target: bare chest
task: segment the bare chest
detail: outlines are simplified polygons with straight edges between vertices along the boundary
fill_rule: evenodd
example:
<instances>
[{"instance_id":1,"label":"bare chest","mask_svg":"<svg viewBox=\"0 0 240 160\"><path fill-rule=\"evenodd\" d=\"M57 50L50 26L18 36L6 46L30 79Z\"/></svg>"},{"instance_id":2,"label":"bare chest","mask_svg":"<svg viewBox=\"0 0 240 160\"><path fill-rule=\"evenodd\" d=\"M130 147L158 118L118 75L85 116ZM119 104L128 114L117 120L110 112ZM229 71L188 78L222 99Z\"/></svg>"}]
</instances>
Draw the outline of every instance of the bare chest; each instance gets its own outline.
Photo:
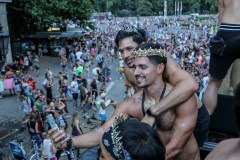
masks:
<instances>
[{"instance_id":1,"label":"bare chest","mask_svg":"<svg viewBox=\"0 0 240 160\"><path fill-rule=\"evenodd\" d=\"M156 119L156 122L153 127L155 127L159 130L163 132L170 131L171 131L175 120L176 115L175 110L176 109L170 109L158 115ZM149 101L145 101L143 105L142 102L142 101L140 98L136 99L135 99L131 106L133 107L129 107L129 113L130 116L138 119L141 121L144 117L146 114L146 110L152 106L153 105L154 105L153 103L149 103Z\"/></svg>"},{"instance_id":2,"label":"bare chest","mask_svg":"<svg viewBox=\"0 0 240 160\"><path fill-rule=\"evenodd\" d=\"M175 120L176 115L175 113L175 109L171 109L167 111L158 115L156 119L156 125L158 129L159 130L164 132L167 131L171 131Z\"/></svg>"}]
</instances>

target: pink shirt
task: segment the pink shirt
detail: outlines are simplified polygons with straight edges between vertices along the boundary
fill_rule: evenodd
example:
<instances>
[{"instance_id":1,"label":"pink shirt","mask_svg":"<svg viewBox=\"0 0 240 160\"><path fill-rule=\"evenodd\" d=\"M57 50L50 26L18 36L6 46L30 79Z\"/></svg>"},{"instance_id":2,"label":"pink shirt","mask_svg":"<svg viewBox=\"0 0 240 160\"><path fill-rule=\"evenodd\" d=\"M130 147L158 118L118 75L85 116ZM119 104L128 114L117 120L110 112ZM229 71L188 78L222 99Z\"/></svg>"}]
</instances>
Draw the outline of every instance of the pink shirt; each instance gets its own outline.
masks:
<instances>
[{"instance_id":1,"label":"pink shirt","mask_svg":"<svg viewBox=\"0 0 240 160\"><path fill-rule=\"evenodd\" d=\"M93 48L91 48L91 55L94 56L95 54L95 49Z\"/></svg>"}]
</instances>

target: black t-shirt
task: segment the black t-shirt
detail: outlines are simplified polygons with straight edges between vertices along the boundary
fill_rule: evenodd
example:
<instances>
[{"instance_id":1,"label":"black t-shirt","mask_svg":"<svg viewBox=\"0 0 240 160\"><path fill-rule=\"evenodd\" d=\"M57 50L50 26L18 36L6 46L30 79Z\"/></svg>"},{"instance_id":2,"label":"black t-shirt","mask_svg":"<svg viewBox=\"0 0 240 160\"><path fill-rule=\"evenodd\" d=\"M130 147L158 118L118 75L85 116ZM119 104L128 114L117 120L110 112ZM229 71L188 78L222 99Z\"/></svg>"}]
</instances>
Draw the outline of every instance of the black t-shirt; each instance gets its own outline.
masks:
<instances>
[{"instance_id":1,"label":"black t-shirt","mask_svg":"<svg viewBox=\"0 0 240 160\"><path fill-rule=\"evenodd\" d=\"M35 128L36 122L37 124L36 120L32 120L30 121L29 121L27 125L29 134L32 135L36 135L37 134Z\"/></svg>"},{"instance_id":2,"label":"black t-shirt","mask_svg":"<svg viewBox=\"0 0 240 160\"><path fill-rule=\"evenodd\" d=\"M91 85L92 89L97 89L97 84L92 82Z\"/></svg>"}]
</instances>

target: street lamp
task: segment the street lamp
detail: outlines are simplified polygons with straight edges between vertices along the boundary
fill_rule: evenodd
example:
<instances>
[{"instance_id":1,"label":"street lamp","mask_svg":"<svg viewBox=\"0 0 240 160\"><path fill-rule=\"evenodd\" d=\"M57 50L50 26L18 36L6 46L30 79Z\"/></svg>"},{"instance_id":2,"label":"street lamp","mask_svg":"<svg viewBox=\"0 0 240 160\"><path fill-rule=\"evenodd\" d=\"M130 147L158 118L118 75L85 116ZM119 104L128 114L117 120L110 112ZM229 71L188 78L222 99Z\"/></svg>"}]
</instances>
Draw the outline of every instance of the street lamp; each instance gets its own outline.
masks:
<instances>
[{"instance_id":1,"label":"street lamp","mask_svg":"<svg viewBox=\"0 0 240 160\"><path fill-rule=\"evenodd\" d=\"M6 56L8 52L8 45L9 39L9 35L7 34L3 31L3 28L0 23L0 69L2 68L5 63L6 59Z\"/></svg>"}]
</instances>

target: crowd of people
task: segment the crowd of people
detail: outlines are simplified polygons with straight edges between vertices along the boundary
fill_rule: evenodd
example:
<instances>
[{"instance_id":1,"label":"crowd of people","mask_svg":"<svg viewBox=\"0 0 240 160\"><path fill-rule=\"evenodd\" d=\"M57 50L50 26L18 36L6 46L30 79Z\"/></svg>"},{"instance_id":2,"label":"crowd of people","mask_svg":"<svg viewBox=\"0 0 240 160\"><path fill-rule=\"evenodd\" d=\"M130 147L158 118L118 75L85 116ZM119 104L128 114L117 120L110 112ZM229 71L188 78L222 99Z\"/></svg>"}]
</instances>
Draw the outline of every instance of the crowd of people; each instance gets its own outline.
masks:
<instances>
[{"instance_id":1,"label":"crowd of people","mask_svg":"<svg viewBox=\"0 0 240 160\"><path fill-rule=\"evenodd\" d=\"M103 124L106 120L106 108L110 106L114 106L117 104L112 100L106 100L106 92L105 83L109 81L110 77L102 75L102 72L104 59L110 62L114 59L113 58L109 59L105 57L106 46L104 45L105 37L98 36L98 47L96 47L97 42L93 41L92 36L88 34L78 39L68 40L58 51L58 57L60 57L60 66L57 73L54 73L50 67L42 68L41 61L43 46L39 49L36 44L32 43L29 51L15 57L14 58L13 63L5 65L1 71L1 93L4 92L3 96L1 95L1 99L8 95L8 89L11 97L17 95L17 100L20 104L19 110L23 112L22 121L23 127L26 125L30 138L35 140L39 148L42 148L43 153L43 157L54 158L59 158L61 154L61 151L56 151L49 141L49 137L47 134L48 127L46 125L46 117L48 114L52 114L59 128L67 131L74 136L80 135L87 130L93 129ZM40 72L44 79L39 85L37 83ZM69 107L73 108L75 114L69 113ZM90 65L96 66L90 72ZM70 126L69 118L72 117L72 121ZM84 122L79 122L80 118ZM52 90L57 89L57 92ZM88 128L82 130L81 128Z\"/></svg>"},{"instance_id":2,"label":"crowd of people","mask_svg":"<svg viewBox=\"0 0 240 160\"><path fill-rule=\"evenodd\" d=\"M111 22L107 21L109 28L108 32L102 30L96 23L96 30L78 38L67 38L65 42L56 52L60 59L59 73L53 73L50 67L46 68L41 88L37 88L36 79L39 75L41 67L41 55L46 48L39 44L32 45L31 50L19 56L15 57L13 63L5 65L1 72L3 74L0 78L0 99L4 90L9 90L11 95L17 95L17 99L21 104L23 112L23 124L26 124L31 139L35 140L42 152L42 158L59 159L64 149L72 151L75 147L78 158L80 154L79 149L99 146L98 158L113 159L166 159L200 160L199 149L207 139L210 116L209 106L205 106L202 101L204 94L208 87L209 78L209 66L212 74L210 52L207 44L216 31L211 24L215 24L216 20L214 16L205 19L197 23L193 20L189 20L189 28L185 29L181 24L187 20L183 19L169 19L168 23L161 23L163 26L154 24L160 24L161 18L146 19L142 18L141 23L131 18ZM107 64L111 65L114 59L118 59L119 63L118 71L121 79L125 80L125 101L117 103L112 100L106 100L106 93L105 82L112 80L101 71ZM60 131L56 132L56 128L45 127L46 118L47 114L52 114ZM93 124L95 129L85 134L80 124L80 117L84 117L89 125ZM116 109L111 117L106 118L106 108L112 106ZM60 96L56 97L52 91L56 85ZM69 110L70 105L77 112L72 115ZM97 111L101 123L95 122ZM90 66L95 63L98 65L90 72ZM67 119L72 116L71 124ZM137 25L145 29L133 27ZM215 151L209 156L214 156ZM93 77L90 83L89 78ZM71 137L67 136L69 132Z\"/></svg>"},{"instance_id":3,"label":"crowd of people","mask_svg":"<svg viewBox=\"0 0 240 160\"><path fill-rule=\"evenodd\" d=\"M58 73L53 73L50 67L46 68L44 75L45 79L42 83L42 88L36 88L36 81L34 77L38 77L40 73L42 50L46 49L42 45L38 45L39 47L32 45L31 50L19 56L15 57L13 63L5 66L2 72L5 76L3 88L10 90L10 94L17 94L23 109L23 123L27 123L27 127L31 138L36 140L41 148L45 136L46 130L44 123L48 114L53 114L59 128L68 132L68 123L66 119L70 116L68 106L74 107L78 111L85 112L80 116L87 119L90 124L95 117L95 113L98 112L102 126L107 121L106 112L106 108L111 105L115 106L114 101L105 100L106 94L104 82L111 79L102 75L102 70L106 63L111 63L115 57L119 60L119 68L117 69L120 75L120 79L125 79L125 97L129 97L135 94L137 86L131 83L131 79L125 78L126 71L124 63L124 58L121 47L118 46L122 43L113 40L117 29L113 26L110 33L105 32L97 29L96 33L92 32L87 34L81 38L75 38L67 39L64 45L59 49L57 54L60 58L60 67ZM159 28L160 34L157 34L158 29L148 31L142 35L145 36L144 41L149 44L161 45L180 66L184 70L190 73L196 79L196 83L199 91L207 85L207 80L204 80L204 87L201 81L208 76L208 66L209 54L205 39L199 36L198 38L192 36L192 32L180 32L175 33L170 30ZM71 125L73 129L72 136L78 136L84 132L80 130L77 119L75 114ZM52 91L55 86L58 86L59 96L57 99ZM56 152L49 153L51 157L55 154L59 159L61 151ZM89 66L96 62L97 66L91 71ZM5 85L5 81L11 79L11 86ZM91 74L94 76L90 84L88 84L88 80ZM124 24L132 25L124 21L122 28L129 29ZM198 144L202 145L204 139L203 136ZM150 24L145 19L143 23ZM204 38L208 38L207 31ZM35 73L35 76L28 73Z\"/></svg>"}]
</instances>

